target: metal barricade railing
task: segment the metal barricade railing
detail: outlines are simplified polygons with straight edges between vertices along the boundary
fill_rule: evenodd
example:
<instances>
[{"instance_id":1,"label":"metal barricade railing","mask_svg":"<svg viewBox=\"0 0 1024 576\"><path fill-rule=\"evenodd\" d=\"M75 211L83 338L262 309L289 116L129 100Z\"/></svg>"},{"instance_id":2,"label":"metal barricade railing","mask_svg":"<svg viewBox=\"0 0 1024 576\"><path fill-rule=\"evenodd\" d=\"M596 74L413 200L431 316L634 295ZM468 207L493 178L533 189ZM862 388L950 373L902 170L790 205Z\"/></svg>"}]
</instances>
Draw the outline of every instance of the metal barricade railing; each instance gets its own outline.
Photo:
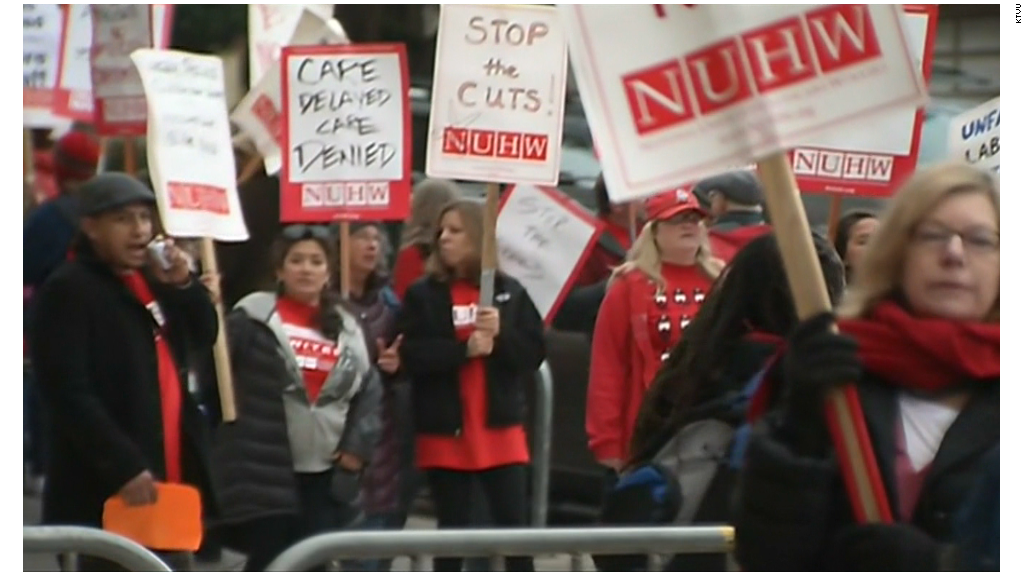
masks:
<instances>
[{"instance_id":1,"label":"metal barricade railing","mask_svg":"<svg viewBox=\"0 0 1024 576\"><path fill-rule=\"evenodd\" d=\"M532 483L531 522L534 527L545 527L547 519L549 496L554 392L552 374L548 362L545 360L537 371L535 377L537 388L536 392L534 421Z\"/></svg>"},{"instance_id":2,"label":"metal barricade railing","mask_svg":"<svg viewBox=\"0 0 1024 576\"><path fill-rule=\"evenodd\" d=\"M23 528L23 553L28 554L67 554L68 563L62 562L65 571L74 566L73 559L79 554L85 554L114 562L129 571L138 572L172 572L170 568L152 552L132 541L116 534L93 528L68 526L33 526Z\"/></svg>"},{"instance_id":3,"label":"metal barricade railing","mask_svg":"<svg viewBox=\"0 0 1024 576\"><path fill-rule=\"evenodd\" d=\"M583 570L583 554L645 554L653 566L658 555L688 553L730 553L733 547L734 529L728 526L710 527L499 529L429 530L386 532L335 532L312 537L296 544L282 553L267 567L267 571L301 571L336 560L411 557L413 571L430 571L432 557L484 557L492 559L492 568L501 569L504 557L571 554L573 571Z\"/></svg>"}]
</instances>

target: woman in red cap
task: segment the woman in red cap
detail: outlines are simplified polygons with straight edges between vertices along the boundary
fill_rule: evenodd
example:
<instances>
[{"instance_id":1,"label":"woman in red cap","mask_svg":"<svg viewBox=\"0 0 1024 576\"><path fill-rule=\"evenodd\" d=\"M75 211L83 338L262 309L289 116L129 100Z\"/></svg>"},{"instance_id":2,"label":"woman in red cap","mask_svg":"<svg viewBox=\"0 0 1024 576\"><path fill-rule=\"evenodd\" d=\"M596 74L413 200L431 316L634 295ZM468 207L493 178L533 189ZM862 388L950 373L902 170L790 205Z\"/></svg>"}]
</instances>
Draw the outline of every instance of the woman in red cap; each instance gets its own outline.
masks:
<instances>
[{"instance_id":1,"label":"woman in red cap","mask_svg":"<svg viewBox=\"0 0 1024 576\"><path fill-rule=\"evenodd\" d=\"M631 433L645 391L665 359L699 309L712 283L723 267L723 263L712 256L703 222L706 215L695 197L687 191L680 189L657 195L647 200L645 207L649 221L643 228L624 263L613 272L608 291L598 314L593 340L586 420L589 446L599 463L617 473L627 458Z\"/></svg>"}]
</instances>

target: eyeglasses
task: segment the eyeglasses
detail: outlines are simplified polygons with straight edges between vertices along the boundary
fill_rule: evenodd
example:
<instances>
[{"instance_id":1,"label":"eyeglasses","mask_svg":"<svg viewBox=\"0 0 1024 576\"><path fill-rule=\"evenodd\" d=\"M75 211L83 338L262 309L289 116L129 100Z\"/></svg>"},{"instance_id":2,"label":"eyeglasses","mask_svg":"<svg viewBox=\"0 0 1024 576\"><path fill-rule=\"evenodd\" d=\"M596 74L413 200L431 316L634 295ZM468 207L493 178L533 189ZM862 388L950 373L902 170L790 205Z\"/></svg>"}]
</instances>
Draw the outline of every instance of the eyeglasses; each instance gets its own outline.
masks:
<instances>
[{"instance_id":1,"label":"eyeglasses","mask_svg":"<svg viewBox=\"0 0 1024 576\"><path fill-rule=\"evenodd\" d=\"M934 250L945 250L954 237L959 237L966 252L977 254L991 254L999 251L1000 243L999 234L990 230L979 228L961 232L953 230L947 227L935 224L929 224L916 229L912 239L918 244Z\"/></svg>"},{"instance_id":2,"label":"eyeglasses","mask_svg":"<svg viewBox=\"0 0 1024 576\"><path fill-rule=\"evenodd\" d=\"M331 240L333 235L329 226L323 225L296 224L285 227L282 231L282 237L290 241L294 241L306 239Z\"/></svg>"}]
</instances>

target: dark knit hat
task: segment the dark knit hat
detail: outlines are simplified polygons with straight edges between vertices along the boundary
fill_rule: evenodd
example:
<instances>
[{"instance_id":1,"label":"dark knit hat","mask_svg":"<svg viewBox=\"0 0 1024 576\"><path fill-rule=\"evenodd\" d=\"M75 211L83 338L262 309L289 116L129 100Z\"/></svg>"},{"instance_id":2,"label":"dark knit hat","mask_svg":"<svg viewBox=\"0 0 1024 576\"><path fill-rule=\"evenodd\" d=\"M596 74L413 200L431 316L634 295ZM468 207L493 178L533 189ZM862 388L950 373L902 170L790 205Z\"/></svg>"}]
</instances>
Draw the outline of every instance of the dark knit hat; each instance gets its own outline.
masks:
<instances>
[{"instance_id":1,"label":"dark knit hat","mask_svg":"<svg viewBox=\"0 0 1024 576\"><path fill-rule=\"evenodd\" d=\"M72 131L61 137L55 145L54 152L55 175L58 181L70 180L87 180L95 175L99 161L100 151L99 143L93 135L79 131Z\"/></svg>"},{"instance_id":2,"label":"dark knit hat","mask_svg":"<svg viewBox=\"0 0 1024 576\"><path fill-rule=\"evenodd\" d=\"M130 204L139 204L156 205L156 199L154 193L139 180L124 173L103 173L92 178L86 182L79 188L78 193L80 200L80 212L82 216L93 216L123 207Z\"/></svg>"},{"instance_id":3,"label":"dark knit hat","mask_svg":"<svg viewBox=\"0 0 1024 576\"><path fill-rule=\"evenodd\" d=\"M698 182L692 192L705 204L709 204L711 192L717 192L723 194L729 201L739 205L752 206L761 205L764 200L762 189L757 175L750 171L740 170L716 175Z\"/></svg>"}]
</instances>

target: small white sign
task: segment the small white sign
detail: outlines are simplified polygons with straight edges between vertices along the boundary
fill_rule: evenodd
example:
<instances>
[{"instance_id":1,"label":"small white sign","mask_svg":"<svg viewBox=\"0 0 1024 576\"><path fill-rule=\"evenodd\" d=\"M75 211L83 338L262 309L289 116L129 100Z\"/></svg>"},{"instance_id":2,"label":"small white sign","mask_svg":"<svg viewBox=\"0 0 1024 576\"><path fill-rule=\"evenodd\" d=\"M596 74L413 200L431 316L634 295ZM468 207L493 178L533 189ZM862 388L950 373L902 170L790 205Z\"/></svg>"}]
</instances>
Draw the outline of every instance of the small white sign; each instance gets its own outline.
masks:
<instances>
[{"instance_id":1,"label":"small white sign","mask_svg":"<svg viewBox=\"0 0 1024 576\"><path fill-rule=\"evenodd\" d=\"M143 81L149 112L147 139L148 164L164 227L170 235L180 237L209 237L222 241L243 241L249 238L237 193L234 157L226 106L223 62L219 57L198 55L176 51L141 49L130 55Z\"/></svg>"},{"instance_id":2,"label":"small white sign","mask_svg":"<svg viewBox=\"0 0 1024 576\"><path fill-rule=\"evenodd\" d=\"M1000 97L996 98L956 117L950 122L949 150L952 157L974 165L979 168L992 171L998 176L1000 164Z\"/></svg>"},{"instance_id":3,"label":"small white sign","mask_svg":"<svg viewBox=\"0 0 1024 576\"><path fill-rule=\"evenodd\" d=\"M567 51L564 31L556 9L542 6L484 5L447 5L441 5L425 172L432 177L504 183L513 182L554 185L558 182L567 67Z\"/></svg>"},{"instance_id":4,"label":"small white sign","mask_svg":"<svg viewBox=\"0 0 1024 576\"><path fill-rule=\"evenodd\" d=\"M61 52L61 39L63 12L59 5L23 4L23 127L50 127Z\"/></svg>"},{"instance_id":5,"label":"small white sign","mask_svg":"<svg viewBox=\"0 0 1024 576\"><path fill-rule=\"evenodd\" d=\"M145 4L135 5L90 5L93 25L93 44L91 52L91 80L96 109L95 122L98 133L105 135L140 135L146 132L146 109L145 92L137 70L131 59L131 54L138 49L152 47L152 36L151 6Z\"/></svg>"},{"instance_id":6,"label":"small white sign","mask_svg":"<svg viewBox=\"0 0 1024 576\"><path fill-rule=\"evenodd\" d=\"M517 279L527 291L542 317L550 324L579 272L581 262L589 254L603 229L602 225L585 210L556 189L529 185L517 185L507 192L497 220L496 231L499 265L502 271Z\"/></svg>"},{"instance_id":7,"label":"small white sign","mask_svg":"<svg viewBox=\"0 0 1024 576\"><path fill-rule=\"evenodd\" d=\"M250 88L254 88L268 71L278 62L281 48L286 45L293 45L289 42L301 17L304 8L314 13L323 21L331 20L334 6L330 4L250 4L248 8L249 40L249 56L250 70L249 80Z\"/></svg>"}]
</instances>

